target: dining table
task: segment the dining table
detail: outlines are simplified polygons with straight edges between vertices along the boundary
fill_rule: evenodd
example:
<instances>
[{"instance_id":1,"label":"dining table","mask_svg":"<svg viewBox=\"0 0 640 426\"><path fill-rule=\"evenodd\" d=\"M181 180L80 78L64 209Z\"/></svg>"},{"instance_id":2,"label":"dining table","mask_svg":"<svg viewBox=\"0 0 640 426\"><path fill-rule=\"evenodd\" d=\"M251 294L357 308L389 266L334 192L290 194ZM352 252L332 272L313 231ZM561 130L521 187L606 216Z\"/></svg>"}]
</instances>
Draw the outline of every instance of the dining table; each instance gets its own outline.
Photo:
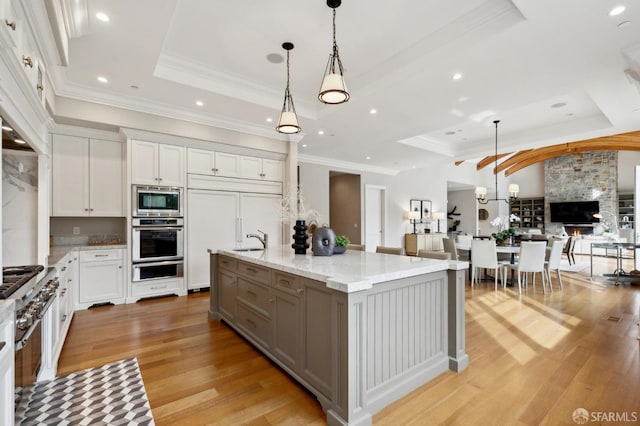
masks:
<instances>
[{"instance_id":1,"label":"dining table","mask_svg":"<svg viewBox=\"0 0 640 426\"><path fill-rule=\"evenodd\" d=\"M615 285L618 286L620 282L620 278L630 278L635 281L640 280L640 276L635 269L629 272L624 271L622 264L623 252L626 250L633 250L633 264L636 265L636 250L640 248L640 244L623 242L604 242L600 243L592 243L590 249L590 275L593 279L593 259L594 255L593 250L595 248L604 248L606 254L608 250L615 250L616 256L616 268L612 274L604 274L607 276L615 278Z\"/></svg>"}]
</instances>

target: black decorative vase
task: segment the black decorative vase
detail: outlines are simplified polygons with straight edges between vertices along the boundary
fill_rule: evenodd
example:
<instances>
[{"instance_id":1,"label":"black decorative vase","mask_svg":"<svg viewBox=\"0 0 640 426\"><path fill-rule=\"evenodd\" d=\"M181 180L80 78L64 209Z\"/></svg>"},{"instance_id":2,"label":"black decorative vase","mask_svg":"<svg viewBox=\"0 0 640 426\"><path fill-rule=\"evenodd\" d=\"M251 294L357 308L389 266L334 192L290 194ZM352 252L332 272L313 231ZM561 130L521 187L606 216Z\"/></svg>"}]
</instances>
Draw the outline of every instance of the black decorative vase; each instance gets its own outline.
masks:
<instances>
[{"instance_id":1,"label":"black decorative vase","mask_svg":"<svg viewBox=\"0 0 640 426\"><path fill-rule=\"evenodd\" d=\"M306 225L304 220L296 220L296 223L293 227L296 233L292 236L295 242L291 246L294 250L295 254L306 254L306 250L309 248L309 244L307 242L308 236L306 232L308 228Z\"/></svg>"}]
</instances>

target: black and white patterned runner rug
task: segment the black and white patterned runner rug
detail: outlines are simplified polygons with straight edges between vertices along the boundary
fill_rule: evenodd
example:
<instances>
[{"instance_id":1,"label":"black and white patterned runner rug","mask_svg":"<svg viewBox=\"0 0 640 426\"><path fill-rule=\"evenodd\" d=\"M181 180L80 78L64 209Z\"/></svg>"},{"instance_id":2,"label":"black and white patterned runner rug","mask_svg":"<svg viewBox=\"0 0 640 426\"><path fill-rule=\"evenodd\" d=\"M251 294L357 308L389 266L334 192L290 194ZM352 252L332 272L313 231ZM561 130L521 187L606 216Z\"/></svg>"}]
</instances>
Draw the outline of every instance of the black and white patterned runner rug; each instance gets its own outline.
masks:
<instances>
[{"instance_id":1,"label":"black and white patterned runner rug","mask_svg":"<svg viewBox=\"0 0 640 426\"><path fill-rule=\"evenodd\" d=\"M45 425L155 425L136 358L132 358L59 377L51 381L36 384L23 417L16 420L16 424L24 426Z\"/></svg>"}]
</instances>

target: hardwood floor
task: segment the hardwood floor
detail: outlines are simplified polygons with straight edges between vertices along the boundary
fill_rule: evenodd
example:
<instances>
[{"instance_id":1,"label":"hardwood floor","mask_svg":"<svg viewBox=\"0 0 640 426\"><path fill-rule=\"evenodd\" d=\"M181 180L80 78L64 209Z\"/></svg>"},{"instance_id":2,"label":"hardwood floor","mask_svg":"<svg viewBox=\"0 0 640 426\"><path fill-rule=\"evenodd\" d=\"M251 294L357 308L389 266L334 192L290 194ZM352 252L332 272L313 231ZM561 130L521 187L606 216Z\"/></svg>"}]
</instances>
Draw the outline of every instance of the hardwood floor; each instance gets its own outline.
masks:
<instances>
[{"instance_id":1,"label":"hardwood floor","mask_svg":"<svg viewBox=\"0 0 640 426\"><path fill-rule=\"evenodd\" d=\"M448 372L375 415L373 423L383 425L462 424L501 425L574 424L571 413L579 407L592 412L614 412L640 418L640 362L638 317L640 313L640 287L626 284L616 287L601 279L589 280L589 268L577 273L563 273L564 290L552 292L543 296L541 286L529 287L521 297L511 289L494 291L492 282L478 285L472 290L467 285L466 298L467 351L470 358L470 366L461 373ZM60 375L130 357L137 357L157 425L236 424L272 425L281 424L325 424L325 416L315 398L225 325L207 318L208 292L188 296L153 300L135 304L97 308L76 312L59 364ZM596 258L595 271L599 273L612 270L614 266L610 259ZM589 262L588 256L576 256L579 262Z\"/></svg>"}]
</instances>

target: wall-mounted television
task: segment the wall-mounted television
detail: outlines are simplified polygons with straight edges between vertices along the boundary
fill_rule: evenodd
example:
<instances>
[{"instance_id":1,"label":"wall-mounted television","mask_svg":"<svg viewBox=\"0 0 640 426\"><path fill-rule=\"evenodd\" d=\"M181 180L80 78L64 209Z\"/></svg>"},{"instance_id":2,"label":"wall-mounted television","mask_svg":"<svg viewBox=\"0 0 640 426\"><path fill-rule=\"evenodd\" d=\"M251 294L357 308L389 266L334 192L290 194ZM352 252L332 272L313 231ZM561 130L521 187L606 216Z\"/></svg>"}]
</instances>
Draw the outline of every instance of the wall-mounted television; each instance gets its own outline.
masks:
<instances>
[{"instance_id":1,"label":"wall-mounted television","mask_svg":"<svg viewBox=\"0 0 640 426\"><path fill-rule=\"evenodd\" d=\"M595 223L600 222L598 218L594 217L594 214L599 213L599 203L596 199L595 201L583 201L561 202L550 202L550 218L551 222L559 223L574 224Z\"/></svg>"}]
</instances>

